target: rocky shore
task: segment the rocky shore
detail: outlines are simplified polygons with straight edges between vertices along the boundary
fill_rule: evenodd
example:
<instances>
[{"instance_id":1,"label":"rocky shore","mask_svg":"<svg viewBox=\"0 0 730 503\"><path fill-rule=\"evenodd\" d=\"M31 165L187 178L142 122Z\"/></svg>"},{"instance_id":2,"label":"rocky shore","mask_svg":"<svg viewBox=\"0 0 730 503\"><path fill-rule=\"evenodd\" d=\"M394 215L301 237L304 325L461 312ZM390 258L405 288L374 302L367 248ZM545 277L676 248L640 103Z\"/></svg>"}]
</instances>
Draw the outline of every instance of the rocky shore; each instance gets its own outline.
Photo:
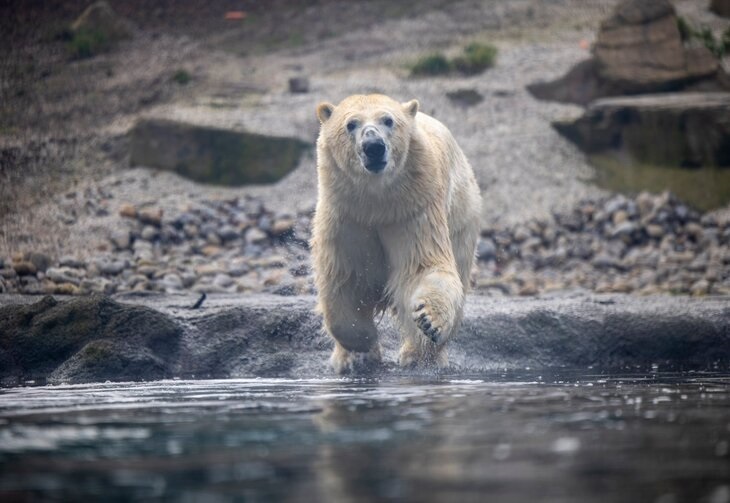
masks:
<instances>
[{"instance_id":1,"label":"rocky shore","mask_svg":"<svg viewBox=\"0 0 730 503\"><path fill-rule=\"evenodd\" d=\"M108 239L87 259L67 255L56 260L33 249L0 258L0 293L84 295L90 293L159 292L230 293L253 292L294 295L314 293L308 246L313 208L294 213L278 212L253 196L226 199L190 201L175 213L153 206L121 205L116 225L108 231ZM557 290L583 289L599 293L730 295L730 219L722 212L699 214L668 193L656 195L642 193L633 198L619 195L580 202L572 211L555 215L551 221L532 220L522 225L484 228L477 248L478 261L471 275L478 292L494 295L534 295ZM85 206L105 212L97 194L87 193Z\"/></svg>"}]
</instances>

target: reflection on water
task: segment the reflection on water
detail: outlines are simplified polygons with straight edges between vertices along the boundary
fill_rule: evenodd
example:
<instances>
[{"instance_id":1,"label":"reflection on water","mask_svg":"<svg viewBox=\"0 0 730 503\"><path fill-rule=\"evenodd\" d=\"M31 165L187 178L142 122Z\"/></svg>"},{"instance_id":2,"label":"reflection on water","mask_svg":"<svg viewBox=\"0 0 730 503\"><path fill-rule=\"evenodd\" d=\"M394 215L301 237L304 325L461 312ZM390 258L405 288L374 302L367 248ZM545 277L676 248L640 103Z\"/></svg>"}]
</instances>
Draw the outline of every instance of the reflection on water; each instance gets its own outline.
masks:
<instances>
[{"instance_id":1,"label":"reflection on water","mask_svg":"<svg viewBox=\"0 0 730 503\"><path fill-rule=\"evenodd\" d=\"M637 193L643 190L656 193L668 190L675 194L680 200L702 211L717 209L730 203L730 167L684 168L652 165L608 155L590 155L589 162L596 167L596 184L609 190L627 193Z\"/></svg>"},{"instance_id":2,"label":"reflection on water","mask_svg":"<svg viewBox=\"0 0 730 503\"><path fill-rule=\"evenodd\" d=\"M175 381L0 389L0 501L89 500L115 501L151 498L181 501L316 501L353 502L378 500L433 501L565 501L730 502L730 377L715 374L644 376L484 376L468 380L263 380Z\"/></svg>"}]
</instances>

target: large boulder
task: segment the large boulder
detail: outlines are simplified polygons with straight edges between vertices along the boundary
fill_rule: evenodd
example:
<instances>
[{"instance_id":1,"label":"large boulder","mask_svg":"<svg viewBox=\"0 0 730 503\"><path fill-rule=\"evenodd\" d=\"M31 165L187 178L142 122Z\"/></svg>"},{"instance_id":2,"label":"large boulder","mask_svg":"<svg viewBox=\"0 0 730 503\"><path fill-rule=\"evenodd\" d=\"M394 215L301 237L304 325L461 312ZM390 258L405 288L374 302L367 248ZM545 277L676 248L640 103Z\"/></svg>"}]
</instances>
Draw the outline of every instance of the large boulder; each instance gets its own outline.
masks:
<instances>
[{"instance_id":1,"label":"large boulder","mask_svg":"<svg viewBox=\"0 0 730 503\"><path fill-rule=\"evenodd\" d=\"M310 146L299 139L264 135L237 130L190 123L162 118L147 118L139 120L132 131L131 148L131 165L139 165L173 171L192 180L206 183L237 186L246 184L275 182L296 168L303 152Z\"/></svg>"},{"instance_id":2,"label":"large boulder","mask_svg":"<svg viewBox=\"0 0 730 503\"><path fill-rule=\"evenodd\" d=\"M146 307L121 304L109 298L99 296L83 297L61 302L49 296L33 304L0 307L0 380L12 383L21 380L42 380L79 382L97 380L158 379L175 375L182 331L178 324L165 315Z\"/></svg>"},{"instance_id":3,"label":"large boulder","mask_svg":"<svg viewBox=\"0 0 730 503\"><path fill-rule=\"evenodd\" d=\"M677 91L700 85L703 90L722 90L726 88L726 79L716 57L705 46L685 46L678 27L675 9L668 0L624 0L617 5L612 16L601 24L593 50L593 58L580 63L557 81L536 83L527 87L538 98L579 104L584 105L595 99L602 97L648 93Z\"/></svg>"},{"instance_id":4,"label":"large boulder","mask_svg":"<svg viewBox=\"0 0 730 503\"><path fill-rule=\"evenodd\" d=\"M580 118L574 121L554 123L554 127L563 135L588 153L617 152L642 162L672 166L690 167L707 166L730 166L730 93L668 93L627 97L601 99L591 104Z\"/></svg>"}]
</instances>

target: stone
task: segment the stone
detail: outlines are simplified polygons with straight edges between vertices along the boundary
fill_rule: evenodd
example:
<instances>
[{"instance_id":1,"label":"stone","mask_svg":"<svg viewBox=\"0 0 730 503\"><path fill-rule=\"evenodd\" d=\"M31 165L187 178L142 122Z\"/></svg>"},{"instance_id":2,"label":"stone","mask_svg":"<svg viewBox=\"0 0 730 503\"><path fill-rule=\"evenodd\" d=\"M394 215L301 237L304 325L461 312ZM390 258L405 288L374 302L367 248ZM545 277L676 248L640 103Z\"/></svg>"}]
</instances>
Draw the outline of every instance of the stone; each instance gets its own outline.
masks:
<instances>
[{"instance_id":1,"label":"stone","mask_svg":"<svg viewBox=\"0 0 730 503\"><path fill-rule=\"evenodd\" d=\"M238 230L233 227L229 225L225 225L220 227L217 231L217 235L223 242L232 241L237 239L241 237L241 235Z\"/></svg>"},{"instance_id":2,"label":"stone","mask_svg":"<svg viewBox=\"0 0 730 503\"><path fill-rule=\"evenodd\" d=\"M603 21L597 34L592 58L579 63L563 77L551 82L537 82L528 86L528 90L538 98L586 105L598 98L623 95L687 90L701 83L704 90L723 91L727 89L727 79L717 60L709 50L701 45L685 45L679 32L676 12L669 0L623 0L616 5L611 16Z\"/></svg>"},{"instance_id":3,"label":"stone","mask_svg":"<svg viewBox=\"0 0 730 503\"><path fill-rule=\"evenodd\" d=\"M182 278L177 274L172 273L164 275L162 282L166 290L170 290L174 291L183 290L184 286Z\"/></svg>"},{"instance_id":4,"label":"stone","mask_svg":"<svg viewBox=\"0 0 730 503\"><path fill-rule=\"evenodd\" d=\"M259 244L264 242L268 239L268 235L260 229L256 227L252 227L246 231L245 239L248 244Z\"/></svg>"},{"instance_id":5,"label":"stone","mask_svg":"<svg viewBox=\"0 0 730 503\"><path fill-rule=\"evenodd\" d=\"M115 247L119 250L123 250L128 249L131 245L132 239L130 231L127 229L118 229L113 231L110 237L110 240Z\"/></svg>"},{"instance_id":6,"label":"stone","mask_svg":"<svg viewBox=\"0 0 730 503\"><path fill-rule=\"evenodd\" d=\"M645 227L646 232L651 238L658 239L662 238L665 234L663 226L656 224L650 224Z\"/></svg>"},{"instance_id":7,"label":"stone","mask_svg":"<svg viewBox=\"0 0 730 503\"><path fill-rule=\"evenodd\" d=\"M289 91L292 93L307 93L309 90L309 78L301 76L297 76L289 79L288 83L289 87Z\"/></svg>"},{"instance_id":8,"label":"stone","mask_svg":"<svg viewBox=\"0 0 730 503\"><path fill-rule=\"evenodd\" d=\"M618 210L613 214L612 219L613 224L616 225L622 224L628 220L628 214L626 211L622 210Z\"/></svg>"},{"instance_id":9,"label":"stone","mask_svg":"<svg viewBox=\"0 0 730 503\"><path fill-rule=\"evenodd\" d=\"M161 226L163 215L163 210L160 208L142 208L137 213L137 219L144 224L153 225L151 226L159 227Z\"/></svg>"},{"instance_id":10,"label":"stone","mask_svg":"<svg viewBox=\"0 0 730 503\"><path fill-rule=\"evenodd\" d=\"M696 296L703 296L709 294L711 284L705 279L701 279L691 285L690 290L691 295Z\"/></svg>"},{"instance_id":11,"label":"stone","mask_svg":"<svg viewBox=\"0 0 730 503\"><path fill-rule=\"evenodd\" d=\"M202 254L206 257L214 257L219 255L223 253L223 249L217 245L210 244L205 246L200 250Z\"/></svg>"},{"instance_id":12,"label":"stone","mask_svg":"<svg viewBox=\"0 0 730 503\"><path fill-rule=\"evenodd\" d=\"M141 239L148 241L155 241L159 236L159 232L157 228L151 225L145 225L140 234Z\"/></svg>"},{"instance_id":13,"label":"stone","mask_svg":"<svg viewBox=\"0 0 730 503\"><path fill-rule=\"evenodd\" d=\"M137 210L135 206L131 204L125 203L120 206L119 215L126 218L131 218L133 219L137 217Z\"/></svg>"},{"instance_id":14,"label":"stone","mask_svg":"<svg viewBox=\"0 0 730 503\"><path fill-rule=\"evenodd\" d=\"M279 268L287 266L287 260L283 256L279 255L271 255L271 256L255 259L251 259L248 264L252 267L271 268Z\"/></svg>"},{"instance_id":15,"label":"stone","mask_svg":"<svg viewBox=\"0 0 730 503\"><path fill-rule=\"evenodd\" d=\"M295 169L302 153L310 146L298 139L270 136L231 129L225 129L159 118L146 118L138 120L131 133L131 164L168 170L198 182L232 186L237 186L255 183L273 183Z\"/></svg>"},{"instance_id":16,"label":"stone","mask_svg":"<svg viewBox=\"0 0 730 503\"><path fill-rule=\"evenodd\" d=\"M277 237L281 237L289 234L294 230L295 220L288 218L282 218L280 219L276 219L271 226L270 232L272 236Z\"/></svg>"},{"instance_id":17,"label":"stone","mask_svg":"<svg viewBox=\"0 0 730 503\"><path fill-rule=\"evenodd\" d=\"M117 275L121 273L125 268L129 266L128 262L121 260L113 260L109 261L105 260L99 260L96 264L102 274L109 275Z\"/></svg>"},{"instance_id":18,"label":"stone","mask_svg":"<svg viewBox=\"0 0 730 503\"><path fill-rule=\"evenodd\" d=\"M0 277L4 278L5 279L11 279L15 278L19 275L18 274L14 268L3 268L5 269L0 269Z\"/></svg>"},{"instance_id":19,"label":"stone","mask_svg":"<svg viewBox=\"0 0 730 503\"><path fill-rule=\"evenodd\" d=\"M70 268L62 267L58 268L48 268L45 274L48 279L56 283L69 283L78 286L85 275L85 272Z\"/></svg>"},{"instance_id":20,"label":"stone","mask_svg":"<svg viewBox=\"0 0 730 503\"><path fill-rule=\"evenodd\" d=\"M22 260L24 261L15 262L11 265L18 276L35 275L38 271L36 266L31 262L26 260Z\"/></svg>"},{"instance_id":21,"label":"stone","mask_svg":"<svg viewBox=\"0 0 730 503\"><path fill-rule=\"evenodd\" d=\"M195 270L196 274L200 276L214 276L220 274L224 274L226 273L225 269L218 264L212 263L214 264L204 264L196 267Z\"/></svg>"},{"instance_id":22,"label":"stone","mask_svg":"<svg viewBox=\"0 0 730 503\"><path fill-rule=\"evenodd\" d=\"M28 254L28 260L35 266L37 270L42 272L46 270L53 262L50 256L44 253L38 252L32 252Z\"/></svg>"},{"instance_id":23,"label":"stone","mask_svg":"<svg viewBox=\"0 0 730 503\"><path fill-rule=\"evenodd\" d=\"M721 166L730 166L730 93L669 93L663 94L601 99L591 104L582 116L574 121L553 123L556 130L587 153L608 153L630 158L639 162L678 167Z\"/></svg>"},{"instance_id":24,"label":"stone","mask_svg":"<svg viewBox=\"0 0 730 503\"><path fill-rule=\"evenodd\" d=\"M81 291L77 285L70 283L60 283L55 285L51 293L58 295L76 295Z\"/></svg>"},{"instance_id":25,"label":"stone","mask_svg":"<svg viewBox=\"0 0 730 503\"><path fill-rule=\"evenodd\" d=\"M228 274L222 273L217 273L213 280L213 285L223 288L226 288L232 285L234 281Z\"/></svg>"}]
</instances>

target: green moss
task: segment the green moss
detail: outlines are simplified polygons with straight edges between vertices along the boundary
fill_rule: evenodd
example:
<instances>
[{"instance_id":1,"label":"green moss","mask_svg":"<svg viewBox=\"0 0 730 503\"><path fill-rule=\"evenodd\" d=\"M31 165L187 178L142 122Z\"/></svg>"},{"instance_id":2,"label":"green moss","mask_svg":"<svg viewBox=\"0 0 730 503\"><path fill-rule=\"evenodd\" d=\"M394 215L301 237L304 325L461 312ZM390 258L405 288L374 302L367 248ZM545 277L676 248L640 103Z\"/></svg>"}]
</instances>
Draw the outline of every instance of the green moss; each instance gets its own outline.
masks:
<instances>
[{"instance_id":1,"label":"green moss","mask_svg":"<svg viewBox=\"0 0 730 503\"><path fill-rule=\"evenodd\" d=\"M422 57L413 64L411 68L411 76L431 76L448 74L451 70L451 64L443 54L438 53L434 53Z\"/></svg>"},{"instance_id":2,"label":"green moss","mask_svg":"<svg viewBox=\"0 0 730 503\"><path fill-rule=\"evenodd\" d=\"M90 58L106 51L110 50L112 44L105 34L97 30L81 29L74 33L67 44L67 49L72 59L83 59Z\"/></svg>"},{"instance_id":3,"label":"green moss","mask_svg":"<svg viewBox=\"0 0 730 503\"><path fill-rule=\"evenodd\" d=\"M717 57L722 58L726 53L730 52L730 27L724 31L721 37L717 39L711 29L707 26L695 27L682 16L677 16L677 25L681 38L684 43L690 43L693 41L697 41L701 43Z\"/></svg>"},{"instance_id":4,"label":"green moss","mask_svg":"<svg viewBox=\"0 0 730 503\"><path fill-rule=\"evenodd\" d=\"M470 75L478 74L491 67L495 64L497 53L497 48L489 44L473 43L466 47L462 56L455 58L452 63L455 69L465 74Z\"/></svg>"},{"instance_id":5,"label":"green moss","mask_svg":"<svg viewBox=\"0 0 730 503\"><path fill-rule=\"evenodd\" d=\"M172 81L176 82L177 84L184 85L188 84L191 80L191 75L184 69L179 69L174 73L172 77Z\"/></svg>"},{"instance_id":6,"label":"green moss","mask_svg":"<svg viewBox=\"0 0 730 503\"><path fill-rule=\"evenodd\" d=\"M495 65L497 53L497 48L489 44L477 43L472 43L465 47L462 54L450 60L440 53L433 53L422 57L415 62L411 68L411 76L425 76L446 75L453 71L457 71L466 75L475 75Z\"/></svg>"}]
</instances>

